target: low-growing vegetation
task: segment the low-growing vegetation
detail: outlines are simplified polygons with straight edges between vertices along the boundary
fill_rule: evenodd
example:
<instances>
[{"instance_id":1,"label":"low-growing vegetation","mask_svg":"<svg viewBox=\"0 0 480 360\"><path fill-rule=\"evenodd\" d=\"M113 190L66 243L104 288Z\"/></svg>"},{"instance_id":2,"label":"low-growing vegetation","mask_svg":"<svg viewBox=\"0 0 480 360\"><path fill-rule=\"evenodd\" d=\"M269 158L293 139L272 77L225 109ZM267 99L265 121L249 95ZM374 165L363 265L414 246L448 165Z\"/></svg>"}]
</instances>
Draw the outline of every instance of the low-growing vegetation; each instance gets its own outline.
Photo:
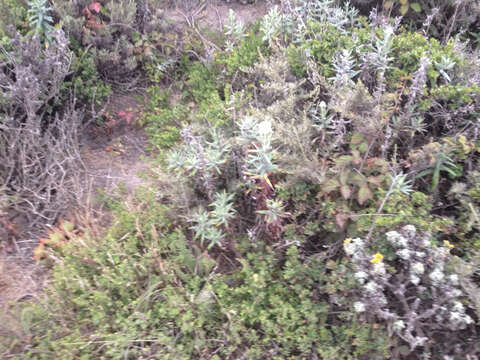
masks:
<instances>
[{"instance_id":1,"label":"low-growing vegetation","mask_svg":"<svg viewBox=\"0 0 480 360\"><path fill-rule=\"evenodd\" d=\"M176 3L185 22L182 29L168 17L169 4L145 0L132 1L8 0L0 17L0 225L5 236L4 246L20 237L15 218L26 218L31 225L28 233L39 239L31 256L49 270L49 283L34 300L22 299L7 306L8 320L0 325L0 357L15 359L474 359L480 357L480 61L478 43L479 6L475 1L387 1L283 0L270 6L266 15L246 24L232 9L224 13L222 33L203 28L194 20L205 8L205 3ZM82 149L89 126L101 126L112 117L104 109L106 98L141 85L146 88L142 114L137 121L148 137L150 156L149 182L134 192L100 193L98 200L111 214L111 222L98 232L77 219L65 220L66 213L75 214L75 191L83 168Z\"/></svg>"}]
</instances>

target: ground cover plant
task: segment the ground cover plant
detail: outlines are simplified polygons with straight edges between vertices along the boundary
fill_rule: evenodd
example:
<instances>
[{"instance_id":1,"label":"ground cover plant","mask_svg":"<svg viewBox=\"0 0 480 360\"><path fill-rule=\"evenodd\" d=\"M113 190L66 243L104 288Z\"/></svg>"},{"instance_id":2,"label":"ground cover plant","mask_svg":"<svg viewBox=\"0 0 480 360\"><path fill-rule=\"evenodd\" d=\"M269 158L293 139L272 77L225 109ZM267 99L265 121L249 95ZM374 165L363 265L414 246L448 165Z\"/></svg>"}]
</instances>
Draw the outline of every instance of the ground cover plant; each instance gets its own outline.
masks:
<instances>
[{"instance_id":1,"label":"ground cover plant","mask_svg":"<svg viewBox=\"0 0 480 360\"><path fill-rule=\"evenodd\" d=\"M7 220L13 206L36 219L46 218L55 225L40 241L32 256L50 270L50 282L35 301L17 301L8 307L9 325L0 328L7 335L0 343L0 353L4 358L55 359L477 359L480 355L480 190L478 181L480 152L480 56L473 35L476 3L463 0L435 8L429 1L283 1L270 6L266 15L249 25L232 9L225 13L222 32L210 35L193 21L205 6L184 3L185 38L167 35L172 25L159 14L157 1L123 1L117 8L109 1L8 3L8 9L18 15L15 35L3 37L0 67L1 156L9 161L0 166L5 175L0 194L5 215L0 226L11 239L15 230ZM79 221L60 219L77 160L81 161L78 138L83 119L101 113L102 100L116 87L126 88L140 79L149 82L140 123L148 137L151 156L149 182L132 194L125 189L98 197L111 214L111 223L100 232ZM33 60L30 48L39 49L43 55ZM182 39L182 49L171 50Z\"/></svg>"}]
</instances>

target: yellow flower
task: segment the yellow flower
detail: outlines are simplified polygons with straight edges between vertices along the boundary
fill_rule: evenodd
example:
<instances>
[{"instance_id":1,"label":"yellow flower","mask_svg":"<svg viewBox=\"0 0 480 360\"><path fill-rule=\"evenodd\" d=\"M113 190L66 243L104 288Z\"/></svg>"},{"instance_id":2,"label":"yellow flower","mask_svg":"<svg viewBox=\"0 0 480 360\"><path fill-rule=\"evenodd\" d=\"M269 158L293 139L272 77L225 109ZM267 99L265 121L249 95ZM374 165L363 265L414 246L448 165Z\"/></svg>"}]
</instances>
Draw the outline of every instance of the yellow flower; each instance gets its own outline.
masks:
<instances>
[{"instance_id":1,"label":"yellow flower","mask_svg":"<svg viewBox=\"0 0 480 360\"><path fill-rule=\"evenodd\" d=\"M257 274L253 274L253 280L255 283L258 282L259 278L259 275Z\"/></svg>"},{"instance_id":2,"label":"yellow flower","mask_svg":"<svg viewBox=\"0 0 480 360\"><path fill-rule=\"evenodd\" d=\"M380 263L383 259L384 258L382 254L377 252L372 258L370 261L372 263Z\"/></svg>"},{"instance_id":3,"label":"yellow flower","mask_svg":"<svg viewBox=\"0 0 480 360\"><path fill-rule=\"evenodd\" d=\"M344 240L344 244L347 244L351 242L352 240L352 238L347 238Z\"/></svg>"},{"instance_id":4,"label":"yellow flower","mask_svg":"<svg viewBox=\"0 0 480 360\"><path fill-rule=\"evenodd\" d=\"M450 241L444 240L443 243L445 247L454 248L454 245L449 242Z\"/></svg>"}]
</instances>

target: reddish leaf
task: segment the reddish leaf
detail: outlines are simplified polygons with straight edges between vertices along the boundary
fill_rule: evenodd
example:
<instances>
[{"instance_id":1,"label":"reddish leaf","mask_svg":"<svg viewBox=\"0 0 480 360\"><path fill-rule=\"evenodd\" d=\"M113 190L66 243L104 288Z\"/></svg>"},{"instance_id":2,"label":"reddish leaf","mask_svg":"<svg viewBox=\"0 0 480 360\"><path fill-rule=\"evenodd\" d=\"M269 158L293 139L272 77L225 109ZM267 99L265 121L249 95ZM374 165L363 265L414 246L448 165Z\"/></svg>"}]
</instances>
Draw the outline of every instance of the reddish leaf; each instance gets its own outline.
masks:
<instances>
[{"instance_id":1,"label":"reddish leaf","mask_svg":"<svg viewBox=\"0 0 480 360\"><path fill-rule=\"evenodd\" d=\"M92 2L89 6L89 10L93 11L97 13L101 12L100 11L101 5L99 2Z\"/></svg>"},{"instance_id":2,"label":"reddish leaf","mask_svg":"<svg viewBox=\"0 0 480 360\"><path fill-rule=\"evenodd\" d=\"M89 9L87 8L89 7L85 7L82 11L82 15L88 20L92 17L92 15Z\"/></svg>"},{"instance_id":3,"label":"reddish leaf","mask_svg":"<svg viewBox=\"0 0 480 360\"><path fill-rule=\"evenodd\" d=\"M128 125L130 124L133 118L134 114L132 112L120 111L117 113L118 117L123 118Z\"/></svg>"},{"instance_id":4,"label":"reddish leaf","mask_svg":"<svg viewBox=\"0 0 480 360\"><path fill-rule=\"evenodd\" d=\"M38 261L45 256L45 245L42 243L40 243L34 250L33 252L34 256L33 255L34 260Z\"/></svg>"}]
</instances>

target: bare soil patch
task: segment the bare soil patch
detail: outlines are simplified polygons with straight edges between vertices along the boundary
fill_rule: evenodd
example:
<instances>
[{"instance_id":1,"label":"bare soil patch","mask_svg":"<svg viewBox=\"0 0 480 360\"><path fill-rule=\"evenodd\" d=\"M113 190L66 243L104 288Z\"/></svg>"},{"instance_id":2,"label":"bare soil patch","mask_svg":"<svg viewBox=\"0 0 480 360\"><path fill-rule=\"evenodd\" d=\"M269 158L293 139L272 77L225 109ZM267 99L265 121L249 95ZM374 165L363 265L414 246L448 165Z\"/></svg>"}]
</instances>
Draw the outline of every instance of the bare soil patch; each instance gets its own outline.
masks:
<instances>
[{"instance_id":1,"label":"bare soil patch","mask_svg":"<svg viewBox=\"0 0 480 360\"><path fill-rule=\"evenodd\" d=\"M271 6L271 3L266 1L258 1L254 4L242 4L237 1L227 2L223 0L213 0L201 4L191 9L172 8L166 9L164 14L167 19L177 24L190 25L197 25L200 29L204 28L213 31L221 31L228 20L228 15L230 8L234 11L237 18L245 24L253 23L265 15Z\"/></svg>"}]
</instances>

